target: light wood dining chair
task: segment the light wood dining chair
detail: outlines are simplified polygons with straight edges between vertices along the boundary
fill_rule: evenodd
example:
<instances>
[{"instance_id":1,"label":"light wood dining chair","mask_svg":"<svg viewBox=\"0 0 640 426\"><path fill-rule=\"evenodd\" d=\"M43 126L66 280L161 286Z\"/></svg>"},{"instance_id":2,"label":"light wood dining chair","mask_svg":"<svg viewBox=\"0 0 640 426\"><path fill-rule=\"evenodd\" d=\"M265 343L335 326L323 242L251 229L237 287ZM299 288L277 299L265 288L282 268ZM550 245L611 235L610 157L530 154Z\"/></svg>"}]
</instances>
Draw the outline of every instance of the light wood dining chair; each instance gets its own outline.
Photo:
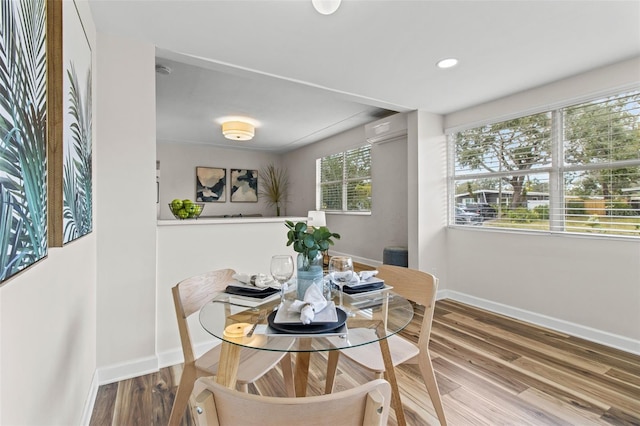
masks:
<instances>
[{"instance_id":1,"label":"light wood dining chair","mask_svg":"<svg viewBox=\"0 0 640 426\"><path fill-rule=\"evenodd\" d=\"M223 292L226 286L234 282L232 277L236 272L231 269L222 269L195 276L182 281L172 288L174 302L184 359L184 366L169 420L169 426L179 425L187 406L195 382L199 377L212 376L216 374L221 350L221 344L216 346L196 359L187 319L192 315L200 311L204 305L212 300L216 293ZM294 396L293 372L289 353L254 350L243 347L240 353L240 361L237 380L238 385L246 392L249 384L257 380L279 363L283 371L285 386L288 395Z\"/></svg>"},{"instance_id":2,"label":"light wood dining chair","mask_svg":"<svg viewBox=\"0 0 640 426\"><path fill-rule=\"evenodd\" d=\"M192 402L193 415L199 426L274 426L293 425L316 426L322 425L341 426L386 426L389 413L391 390L389 383L381 379L377 379L354 388L328 395L295 398L269 397L242 393L222 386L210 378L199 379L194 390Z\"/></svg>"},{"instance_id":3,"label":"light wood dining chair","mask_svg":"<svg viewBox=\"0 0 640 426\"><path fill-rule=\"evenodd\" d=\"M393 287L393 291L409 300L424 306L424 314L419 333L417 345L397 335L393 335L388 338L388 342L394 366L404 363L418 365L429 395L441 425L447 424L439 390L431 360L428 346L431 330L438 280L434 275L409 268L389 265L382 265L377 268L379 272L377 277L384 279L387 284ZM330 393L333 387L340 352L364 368L375 373L377 377L382 377L385 370L379 343L342 350L330 352L327 372L326 393ZM353 328L349 333L362 331ZM365 332L374 332L371 330L361 330Z\"/></svg>"}]
</instances>

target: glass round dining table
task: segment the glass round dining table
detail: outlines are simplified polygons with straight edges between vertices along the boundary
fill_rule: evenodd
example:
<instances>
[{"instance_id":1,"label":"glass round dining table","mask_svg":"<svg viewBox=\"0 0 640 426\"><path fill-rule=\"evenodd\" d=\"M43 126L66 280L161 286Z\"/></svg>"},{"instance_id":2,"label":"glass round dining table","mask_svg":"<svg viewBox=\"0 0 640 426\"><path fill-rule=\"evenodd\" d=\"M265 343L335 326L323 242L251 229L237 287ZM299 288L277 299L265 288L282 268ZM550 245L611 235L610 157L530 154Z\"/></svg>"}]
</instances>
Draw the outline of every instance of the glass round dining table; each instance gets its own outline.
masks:
<instances>
[{"instance_id":1,"label":"glass round dining table","mask_svg":"<svg viewBox=\"0 0 640 426\"><path fill-rule=\"evenodd\" d=\"M345 324L335 329L324 327L308 327L314 332L307 332L302 324L281 327L273 321L280 304L280 297L269 298L264 302L254 298L250 299L225 293L218 293L200 312L199 319L203 329L223 342L216 381L228 387L235 387L240 348L244 347L258 350L296 353L294 378L295 396L306 396L310 353L329 351L329 362L337 362L340 350L369 344L378 343L385 366L385 377L392 387L392 402L399 424L404 424L404 416L394 369L386 338L404 329L413 318L413 306L408 300L393 292L392 286L386 285L383 289L344 296L343 303L351 313L350 317L336 310L339 324L346 319ZM332 390L333 378L328 377L327 390ZM294 290L288 292L289 300L296 296ZM328 309L332 309L335 304L332 300Z\"/></svg>"}]
</instances>

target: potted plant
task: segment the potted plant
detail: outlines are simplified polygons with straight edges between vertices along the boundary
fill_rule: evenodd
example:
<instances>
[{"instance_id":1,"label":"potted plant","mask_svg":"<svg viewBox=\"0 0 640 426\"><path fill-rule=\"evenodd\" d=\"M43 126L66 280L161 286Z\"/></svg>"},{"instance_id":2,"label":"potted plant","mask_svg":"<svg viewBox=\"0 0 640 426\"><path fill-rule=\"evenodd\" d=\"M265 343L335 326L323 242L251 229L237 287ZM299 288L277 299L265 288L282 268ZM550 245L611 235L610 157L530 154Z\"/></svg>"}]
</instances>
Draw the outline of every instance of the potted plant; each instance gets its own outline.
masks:
<instances>
[{"instance_id":1,"label":"potted plant","mask_svg":"<svg viewBox=\"0 0 640 426\"><path fill-rule=\"evenodd\" d=\"M280 216L281 212L280 210L281 204L285 203L286 201L289 183L287 174L285 169L279 168L272 164L270 164L259 171L259 176L262 184L261 186L260 195L266 198L268 205L276 207L276 216Z\"/></svg>"},{"instance_id":2,"label":"potted plant","mask_svg":"<svg viewBox=\"0 0 640 426\"><path fill-rule=\"evenodd\" d=\"M340 239L340 234L332 233L326 226L318 227L308 227L305 222L299 222L285 221L285 225L289 229L287 233L287 246L293 246L294 251L298 253L297 260L297 295L299 299L302 299L308 287L314 283L318 285L322 286L323 271L323 253L328 249L330 245L334 245L332 238Z\"/></svg>"}]
</instances>

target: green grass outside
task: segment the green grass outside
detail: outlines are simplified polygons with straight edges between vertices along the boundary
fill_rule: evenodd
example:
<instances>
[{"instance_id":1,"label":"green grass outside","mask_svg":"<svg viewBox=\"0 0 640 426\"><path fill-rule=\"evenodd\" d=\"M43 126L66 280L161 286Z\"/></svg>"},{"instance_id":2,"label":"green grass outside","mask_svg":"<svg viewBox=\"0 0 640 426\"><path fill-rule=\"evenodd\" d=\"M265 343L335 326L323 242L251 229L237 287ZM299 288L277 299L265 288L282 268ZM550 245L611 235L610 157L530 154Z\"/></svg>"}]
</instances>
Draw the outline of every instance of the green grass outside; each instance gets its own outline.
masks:
<instances>
[{"instance_id":1,"label":"green grass outside","mask_svg":"<svg viewBox=\"0 0 640 426\"><path fill-rule=\"evenodd\" d=\"M589 221L589 218L584 216L568 216L565 225L567 232L616 235L635 236L640 237L640 217L623 217L597 216L597 221L593 220ZM537 220L530 222L514 220L505 218L483 222L483 226L490 227L549 231L549 220Z\"/></svg>"}]
</instances>

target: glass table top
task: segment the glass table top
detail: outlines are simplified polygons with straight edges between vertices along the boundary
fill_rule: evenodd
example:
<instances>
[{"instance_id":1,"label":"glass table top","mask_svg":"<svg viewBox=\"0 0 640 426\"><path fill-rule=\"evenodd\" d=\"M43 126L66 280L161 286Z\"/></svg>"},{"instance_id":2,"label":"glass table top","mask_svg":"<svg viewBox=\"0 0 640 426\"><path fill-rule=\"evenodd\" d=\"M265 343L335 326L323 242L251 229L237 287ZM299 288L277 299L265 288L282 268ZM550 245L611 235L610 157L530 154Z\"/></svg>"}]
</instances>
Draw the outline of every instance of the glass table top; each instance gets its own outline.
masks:
<instances>
[{"instance_id":1,"label":"glass table top","mask_svg":"<svg viewBox=\"0 0 640 426\"><path fill-rule=\"evenodd\" d=\"M280 296L267 298L264 303L258 299L231 295L226 293L219 293L200 310L199 320L204 329L217 338L236 345L262 350L288 352L312 352L342 349L369 344L397 333L406 327L413 317L413 306L408 300L393 292L392 288L386 285L384 289L352 295L344 294L343 301L346 310L350 311L355 315L347 316L346 325L335 330L317 331L317 326L312 333L306 332L304 325L299 324L286 331L277 330L268 325L268 318L280 306ZM256 326L251 338L246 335L251 326L256 323L261 313L267 317ZM295 291L290 290L287 295L290 300L294 298ZM333 301L338 306L338 295L336 291Z\"/></svg>"}]
</instances>

